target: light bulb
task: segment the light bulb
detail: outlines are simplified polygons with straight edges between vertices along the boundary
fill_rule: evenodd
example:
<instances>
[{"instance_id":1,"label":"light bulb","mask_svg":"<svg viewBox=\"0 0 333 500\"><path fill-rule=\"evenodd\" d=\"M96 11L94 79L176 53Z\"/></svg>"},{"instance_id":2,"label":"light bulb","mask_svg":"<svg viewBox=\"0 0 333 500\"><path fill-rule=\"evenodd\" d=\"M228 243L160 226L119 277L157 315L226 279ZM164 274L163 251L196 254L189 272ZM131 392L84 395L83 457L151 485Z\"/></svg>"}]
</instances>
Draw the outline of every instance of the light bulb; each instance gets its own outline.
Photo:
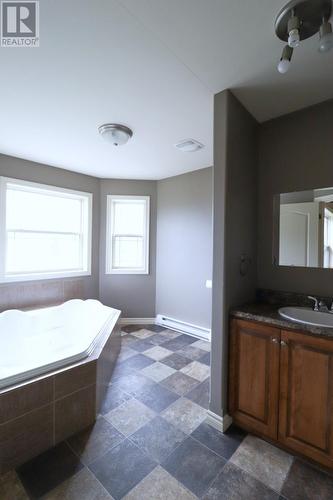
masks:
<instances>
[{"instance_id":1,"label":"light bulb","mask_svg":"<svg viewBox=\"0 0 333 500\"><path fill-rule=\"evenodd\" d=\"M294 48L298 47L300 44L300 22L298 17L294 15L294 11L291 17L288 22L287 33L288 31L288 43L289 47Z\"/></svg>"},{"instance_id":2,"label":"light bulb","mask_svg":"<svg viewBox=\"0 0 333 500\"><path fill-rule=\"evenodd\" d=\"M320 35L319 47L318 50L322 53L327 52L332 49L333 45L333 39L332 26L330 22L324 20L321 26L319 31Z\"/></svg>"},{"instance_id":3,"label":"light bulb","mask_svg":"<svg viewBox=\"0 0 333 500\"><path fill-rule=\"evenodd\" d=\"M283 50L282 55L279 62L277 66L279 73L284 74L288 71L291 64L291 60L293 53L293 48L292 48L288 45L286 45Z\"/></svg>"},{"instance_id":4,"label":"light bulb","mask_svg":"<svg viewBox=\"0 0 333 500\"><path fill-rule=\"evenodd\" d=\"M285 59L281 59L278 64L277 67L279 73L284 74L289 70L291 64L289 60Z\"/></svg>"},{"instance_id":5,"label":"light bulb","mask_svg":"<svg viewBox=\"0 0 333 500\"><path fill-rule=\"evenodd\" d=\"M289 32L288 43L289 47L294 48L298 47L300 44L300 34L298 29L294 29Z\"/></svg>"}]
</instances>

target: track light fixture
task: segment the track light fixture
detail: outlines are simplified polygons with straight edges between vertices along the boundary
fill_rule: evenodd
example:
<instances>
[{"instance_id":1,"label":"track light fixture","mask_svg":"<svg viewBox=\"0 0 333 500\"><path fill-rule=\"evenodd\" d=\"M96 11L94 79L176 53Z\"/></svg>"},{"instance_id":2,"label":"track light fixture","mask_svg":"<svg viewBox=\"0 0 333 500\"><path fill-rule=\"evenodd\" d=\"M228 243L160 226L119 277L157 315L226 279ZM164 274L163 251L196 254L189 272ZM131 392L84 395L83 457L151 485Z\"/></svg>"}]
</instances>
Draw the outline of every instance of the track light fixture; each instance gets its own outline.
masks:
<instances>
[{"instance_id":1,"label":"track light fixture","mask_svg":"<svg viewBox=\"0 0 333 500\"><path fill-rule=\"evenodd\" d=\"M303 40L311 37L319 32L319 45L318 49L321 53L329 51L333 46L333 38L332 25L329 21L332 13L332 0L292 0L285 5L278 15L275 22L275 30L277 37L287 43L283 50L282 56L277 66L279 73L285 73L288 71L293 53L293 49L297 48Z\"/></svg>"}]
</instances>

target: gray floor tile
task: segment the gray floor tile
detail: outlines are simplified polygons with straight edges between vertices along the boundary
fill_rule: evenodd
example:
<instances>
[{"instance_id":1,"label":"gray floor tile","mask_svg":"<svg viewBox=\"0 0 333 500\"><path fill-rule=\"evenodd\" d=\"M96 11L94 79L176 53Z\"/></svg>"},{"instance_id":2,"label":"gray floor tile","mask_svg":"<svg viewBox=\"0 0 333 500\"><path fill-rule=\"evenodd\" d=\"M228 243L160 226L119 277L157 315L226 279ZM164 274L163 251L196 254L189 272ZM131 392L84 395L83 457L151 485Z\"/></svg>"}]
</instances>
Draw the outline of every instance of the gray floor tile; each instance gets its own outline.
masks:
<instances>
[{"instance_id":1,"label":"gray floor tile","mask_svg":"<svg viewBox=\"0 0 333 500\"><path fill-rule=\"evenodd\" d=\"M155 362L141 371L144 375L150 378L156 382L160 382L177 371L174 369L164 364L159 362Z\"/></svg>"},{"instance_id":2,"label":"gray floor tile","mask_svg":"<svg viewBox=\"0 0 333 500\"><path fill-rule=\"evenodd\" d=\"M173 330L167 329L165 329L160 332L159 333L165 337L166 337L166 340L171 340L178 337L182 335L182 334Z\"/></svg>"},{"instance_id":3,"label":"gray floor tile","mask_svg":"<svg viewBox=\"0 0 333 500\"><path fill-rule=\"evenodd\" d=\"M122 498L156 467L156 462L148 456L129 440L125 440L97 461L90 465L90 468L97 478L108 492L117 500Z\"/></svg>"},{"instance_id":4,"label":"gray floor tile","mask_svg":"<svg viewBox=\"0 0 333 500\"><path fill-rule=\"evenodd\" d=\"M173 354L163 359L161 362L175 369L175 370L179 370L190 363L191 361L190 359L183 356L177 353L173 353Z\"/></svg>"},{"instance_id":5,"label":"gray floor tile","mask_svg":"<svg viewBox=\"0 0 333 500\"><path fill-rule=\"evenodd\" d=\"M141 329L134 332L132 332L132 336L134 336L141 340L143 339L147 339L155 334L150 330L143 328Z\"/></svg>"},{"instance_id":6,"label":"gray floor tile","mask_svg":"<svg viewBox=\"0 0 333 500\"><path fill-rule=\"evenodd\" d=\"M138 339L130 334L128 334L121 337L121 345L124 347L130 347L130 344L137 341Z\"/></svg>"},{"instance_id":7,"label":"gray floor tile","mask_svg":"<svg viewBox=\"0 0 333 500\"><path fill-rule=\"evenodd\" d=\"M289 472L287 479L284 484L282 491L282 495L291 500L332 500L333 496L333 478L320 470L314 468L298 459L295 460Z\"/></svg>"},{"instance_id":8,"label":"gray floor tile","mask_svg":"<svg viewBox=\"0 0 333 500\"><path fill-rule=\"evenodd\" d=\"M35 498L39 498L52 490L64 481L78 472L84 467L78 458L66 443L62 443L49 450L19 467L17 470L18 475L25 489L30 497Z\"/></svg>"},{"instance_id":9,"label":"gray floor tile","mask_svg":"<svg viewBox=\"0 0 333 500\"><path fill-rule=\"evenodd\" d=\"M103 414L109 413L112 410L119 406L132 397L120 389L114 386L115 385L110 385L108 388L103 401L100 413Z\"/></svg>"},{"instance_id":10,"label":"gray floor tile","mask_svg":"<svg viewBox=\"0 0 333 500\"><path fill-rule=\"evenodd\" d=\"M293 457L287 453L264 441L253 436L248 435L243 441L231 458L230 461L247 472L254 477L275 491L280 492L293 461Z\"/></svg>"},{"instance_id":11,"label":"gray floor tile","mask_svg":"<svg viewBox=\"0 0 333 500\"><path fill-rule=\"evenodd\" d=\"M138 339L137 341L131 344L131 349L136 351L137 352L141 352L141 353L153 347L155 344L150 341L152 340L148 339L140 340Z\"/></svg>"},{"instance_id":12,"label":"gray floor tile","mask_svg":"<svg viewBox=\"0 0 333 500\"><path fill-rule=\"evenodd\" d=\"M167 457L186 437L185 433L159 416L156 417L132 435L130 439L141 449L144 451L154 459L159 462L167 458Z\"/></svg>"},{"instance_id":13,"label":"gray floor tile","mask_svg":"<svg viewBox=\"0 0 333 500\"><path fill-rule=\"evenodd\" d=\"M210 352L208 352L199 359L200 363L202 363L208 366L212 365L211 364L211 356Z\"/></svg>"},{"instance_id":14,"label":"gray floor tile","mask_svg":"<svg viewBox=\"0 0 333 500\"><path fill-rule=\"evenodd\" d=\"M24 489L22 484L15 471L12 471L0 477L0 500L28 500L28 496Z\"/></svg>"},{"instance_id":15,"label":"gray floor tile","mask_svg":"<svg viewBox=\"0 0 333 500\"><path fill-rule=\"evenodd\" d=\"M227 460L230 458L240 445L241 443L240 441L233 439L214 428L206 422L204 422L198 427L197 427L191 435L194 438L209 448L220 456Z\"/></svg>"},{"instance_id":16,"label":"gray floor tile","mask_svg":"<svg viewBox=\"0 0 333 500\"><path fill-rule=\"evenodd\" d=\"M279 500L279 494L266 487L266 486L245 472L229 463L227 463L217 478L213 483L204 497L204 500Z\"/></svg>"},{"instance_id":17,"label":"gray floor tile","mask_svg":"<svg viewBox=\"0 0 333 500\"><path fill-rule=\"evenodd\" d=\"M117 358L117 363L119 363L137 354L137 351L134 350L129 347L123 346L122 347L119 354Z\"/></svg>"},{"instance_id":18,"label":"gray floor tile","mask_svg":"<svg viewBox=\"0 0 333 500\"><path fill-rule=\"evenodd\" d=\"M203 382L202 382L192 389L192 390L185 394L185 397L190 400L198 404L204 408L208 410L209 402L210 387L210 383L209 379L207 379Z\"/></svg>"},{"instance_id":19,"label":"gray floor tile","mask_svg":"<svg viewBox=\"0 0 333 500\"><path fill-rule=\"evenodd\" d=\"M155 382L146 377L139 373L135 373L128 376L123 376L118 378L114 383L114 387L118 388L131 395L136 396L154 386Z\"/></svg>"},{"instance_id":20,"label":"gray floor tile","mask_svg":"<svg viewBox=\"0 0 333 500\"><path fill-rule=\"evenodd\" d=\"M179 398L179 396L173 392L157 383L155 383L145 391L137 395L138 399L150 408L158 413L162 411Z\"/></svg>"},{"instance_id":21,"label":"gray floor tile","mask_svg":"<svg viewBox=\"0 0 333 500\"><path fill-rule=\"evenodd\" d=\"M206 410L189 400L185 398L180 398L163 412L162 415L166 420L176 426L180 429L186 434L190 434L206 419L207 415Z\"/></svg>"},{"instance_id":22,"label":"gray floor tile","mask_svg":"<svg viewBox=\"0 0 333 500\"><path fill-rule=\"evenodd\" d=\"M97 420L94 425L70 438L67 441L72 450L78 455L83 463L88 464L94 461L102 455L121 442L125 437L104 418L100 416Z\"/></svg>"},{"instance_id":23,"label":"gray floor tile","mask_svg":"<svg viewBox=\"0 0 333 500\"><path fill-rule=\"evenodd\" d=\"M171 350L172 351L177 351L190 344L194 343L197 339L193 337L186 335L182 334L175 338L171 340L170 340L163 344L164 347Z\"/></svg>"},{"instance_id":24,"label":"gray floor tile","mask_svg":"<svg viewBox=\"0 0 333 500\"><path fill-rule=\"evenodd\" d=\"M213 481L221 471L225 464L224 460L190 437L189 436L162 464L163 467L186 487L196 495L200 497L206 492Z\"/></svg>"},{"instance_id":25,"label":"gray floor tile","mask_svg":"<svg viewBox=\"0 0 333 500\"><path fill-rule=\"evenodd\" d=\"M45 496L44 495L43 500L113 500L110 495L92 473L86 467L79 472L64 482Z\"/></svg>"},{"instance_id":26,"label":"gray floor tile","mask_svg":"<svg viewBox=\"0 0 333 500\"><path fill-rule=\"evenodd\" d=\"M181 372L177 372L172 375L168 377L161 382L161 385L173 391L181 396L185 394L198 385L199 381Z\"/></svg>"},{"instance_id":27,"label":"gray floor tile","mask_svg":"<svg viewBox=\"0 0 333 500\"><path fill-rule=\"evenodd\" d=\"M158 466L131 491L126 495L125 500L194 500L197 498L187 490L172 476L160 466Z\"/></svg>"},{"instance_id":28,"label":"gray floor tile","mask_svg":"<svg viewBox=\"0 0 333 500\"><path fill-rule=\"evenodd\" d=\"M149 338L149 342L150 342L155 345L161 345L168 340L166 336L161 334L157 334L159 333L155 334L151 337Z\"/></svg>"},{"instance_id":29,"label":"gray floor tile","mask_svg":"<svg viewBox=\"0 0 333 500\"><path fill-rule=\"evenodd\" d=\"M183 373L201 382L202 382L210 376L210 367L201 363L197 361L194 361L189 364L180 370Z\"/></svg>"},{"instance_id":30,"label":"gray floor tile","mask_svg":"<svg viewBox=\"0 0 333 500\"><path fill-rule=\"evenodd\" d=\"M152 359L142 354L138 354L134 356L133 356L126 360L120 363L119 368L122 369L135 370L139 370L147 366L148 366L154 362Z\"/></svg>"},{"instance_id":31,"label":"gray floor tile","mask_svg":"<svg viewBox=\"0 0 333 500\"><path fill-rule=\"evenodd\" d=\"M169 350L164 347L165 343L163 345L155 346L149 348L144 352L145 356L147 356L152 359L156 361L159 361L165 358L171 354L173 352Z\"/></svg>"},{"instance_id":32,"label":"gray floor tile","mask_svg":"<svg viewBox=\"0 0 333 500\"><path fill-rule=\"evenodd\" d=\"M191 345L194 347L198 347L198 348L203 350L207 352L210 352L211 350L211 342L204 340L197 340L196 342Z\"/></svg>"},{"instance_id":33,"label":"gray floor tile","mask_svg":"<svg viewBox=\"0 0 333 500\"><path fill-rule=\"evenodd\" d=\"M139 401L135 399L131 399L106 415L105 418L120 432L126 436L128 436L132 434L148 422L155 417L155 412Z\"/></svg>"},{"instance_id":34,"label":"gray floor tile","mask_svg":"<svg viewBox=\"0 0 333 500\"><path fill-rule=\"evenodd\" d=\"M207 352L199 348L195 347L191 344L192 345L188 345L177 351L177 353L183 356L192 360L192 361L197 360L198 360L204 356L207 355Z\"/></svg>"},{"instance_id":35,"label":"gray floor tile","mask_svg":"<svg viewBox=\"0 0 333 500\"><path fill-rule=\"evenodd\" d=\"M156 325L144 325L146 329L147 329L152 332L156 333L160 333L165 331L166 330L164 326Z\"/></svg>"}]
</instances>

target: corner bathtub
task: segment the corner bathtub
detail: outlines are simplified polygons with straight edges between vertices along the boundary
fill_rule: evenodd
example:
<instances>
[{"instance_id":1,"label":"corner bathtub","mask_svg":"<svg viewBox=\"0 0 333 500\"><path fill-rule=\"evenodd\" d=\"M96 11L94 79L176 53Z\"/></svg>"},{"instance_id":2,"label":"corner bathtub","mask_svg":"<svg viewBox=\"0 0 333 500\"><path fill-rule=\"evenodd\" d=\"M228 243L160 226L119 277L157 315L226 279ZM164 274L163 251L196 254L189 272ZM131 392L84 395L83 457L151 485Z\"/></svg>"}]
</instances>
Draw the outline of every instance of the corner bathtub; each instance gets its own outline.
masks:
<instances>
[{"instance_id":1,"label":"corner bathtub","mask_svg":"<svg viewBox=\"0 0 333 500\"><path fill-rule=\"evenodd\" d=\"M0 389L7 387L82 360L91 354L97 344L99 339L113 324L119 315L119 311L103 305L98 300L80 300L75 299L58 306L28 311L10 310L0 313L0 334L1 338L0 361Z\"/></svg>"}]
</instances>

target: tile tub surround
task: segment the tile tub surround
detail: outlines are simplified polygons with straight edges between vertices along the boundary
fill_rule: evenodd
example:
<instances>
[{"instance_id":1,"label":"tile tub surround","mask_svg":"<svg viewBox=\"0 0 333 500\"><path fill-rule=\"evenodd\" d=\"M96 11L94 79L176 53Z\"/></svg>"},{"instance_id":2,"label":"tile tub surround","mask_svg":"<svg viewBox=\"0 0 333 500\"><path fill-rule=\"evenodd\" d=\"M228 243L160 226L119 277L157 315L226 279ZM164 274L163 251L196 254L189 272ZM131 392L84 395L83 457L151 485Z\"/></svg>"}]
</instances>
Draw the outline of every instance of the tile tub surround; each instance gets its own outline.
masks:
<instances>
[{"instance_id":1,"label":"tile tub surround","mask_svg":"<svg viewBox=\"0 0 333 500\"><path fill-rule=\"evenodd\" d=\"M78 499L101 500L194 500L198 498L208 500L331 500L333 496L333 478L322 471L233 426L224 435L211 427L192 410L208 397L209 379L197 383L198 391L192 390L181 397L174 392L175 401L161 411L154 411L142 402L147 391L157 393L162 384L142 374L145 368L135 367L132 372L130 386L124 383L125 376L121 370L116 369L107 392L101 412L95 424L13 471L0 477L0 499L21 500L42 498L46 500L74 500ZM131 353L130 345L136 336L128 334L118 359L119 366ZM178 412L186 412L186 419L181 422L177 417ZM125 413L126 423L121 417L127 408L136 414ZM196 405L187 404L193 397L197 400ZM279 472L274 480L275 466ZM194 361L188 357L187 365Z\"/></svg>"},{"instance_id":2,"label":"tile tub surround","mask_svg":"<svg viewBox=\"0 0 333 500\"><path fill-rule=\"evenodd\" d=\"M120 341L119 312L110 331L102 337L92 354L80 362L49 373L35 379L4 389L0 391L0 475L23 463L88 426L94 422L102 404L120 348Z\"/></svg>"},{"instance_id":3,"label":"tile tub surround","mask_svg":"<svg viewBox=\"0 0 333 500\"><path fill-rule=\"evenodd\" d=\"M24 309L57 305L61 304L71 299L80 299L85 298L86 294L85 289L85 278L79 278L71 279L68 278L60 280L54 280L36 281L17 283L0 284L0 312L10 309Z\"/></svg>"}]
</instances>

